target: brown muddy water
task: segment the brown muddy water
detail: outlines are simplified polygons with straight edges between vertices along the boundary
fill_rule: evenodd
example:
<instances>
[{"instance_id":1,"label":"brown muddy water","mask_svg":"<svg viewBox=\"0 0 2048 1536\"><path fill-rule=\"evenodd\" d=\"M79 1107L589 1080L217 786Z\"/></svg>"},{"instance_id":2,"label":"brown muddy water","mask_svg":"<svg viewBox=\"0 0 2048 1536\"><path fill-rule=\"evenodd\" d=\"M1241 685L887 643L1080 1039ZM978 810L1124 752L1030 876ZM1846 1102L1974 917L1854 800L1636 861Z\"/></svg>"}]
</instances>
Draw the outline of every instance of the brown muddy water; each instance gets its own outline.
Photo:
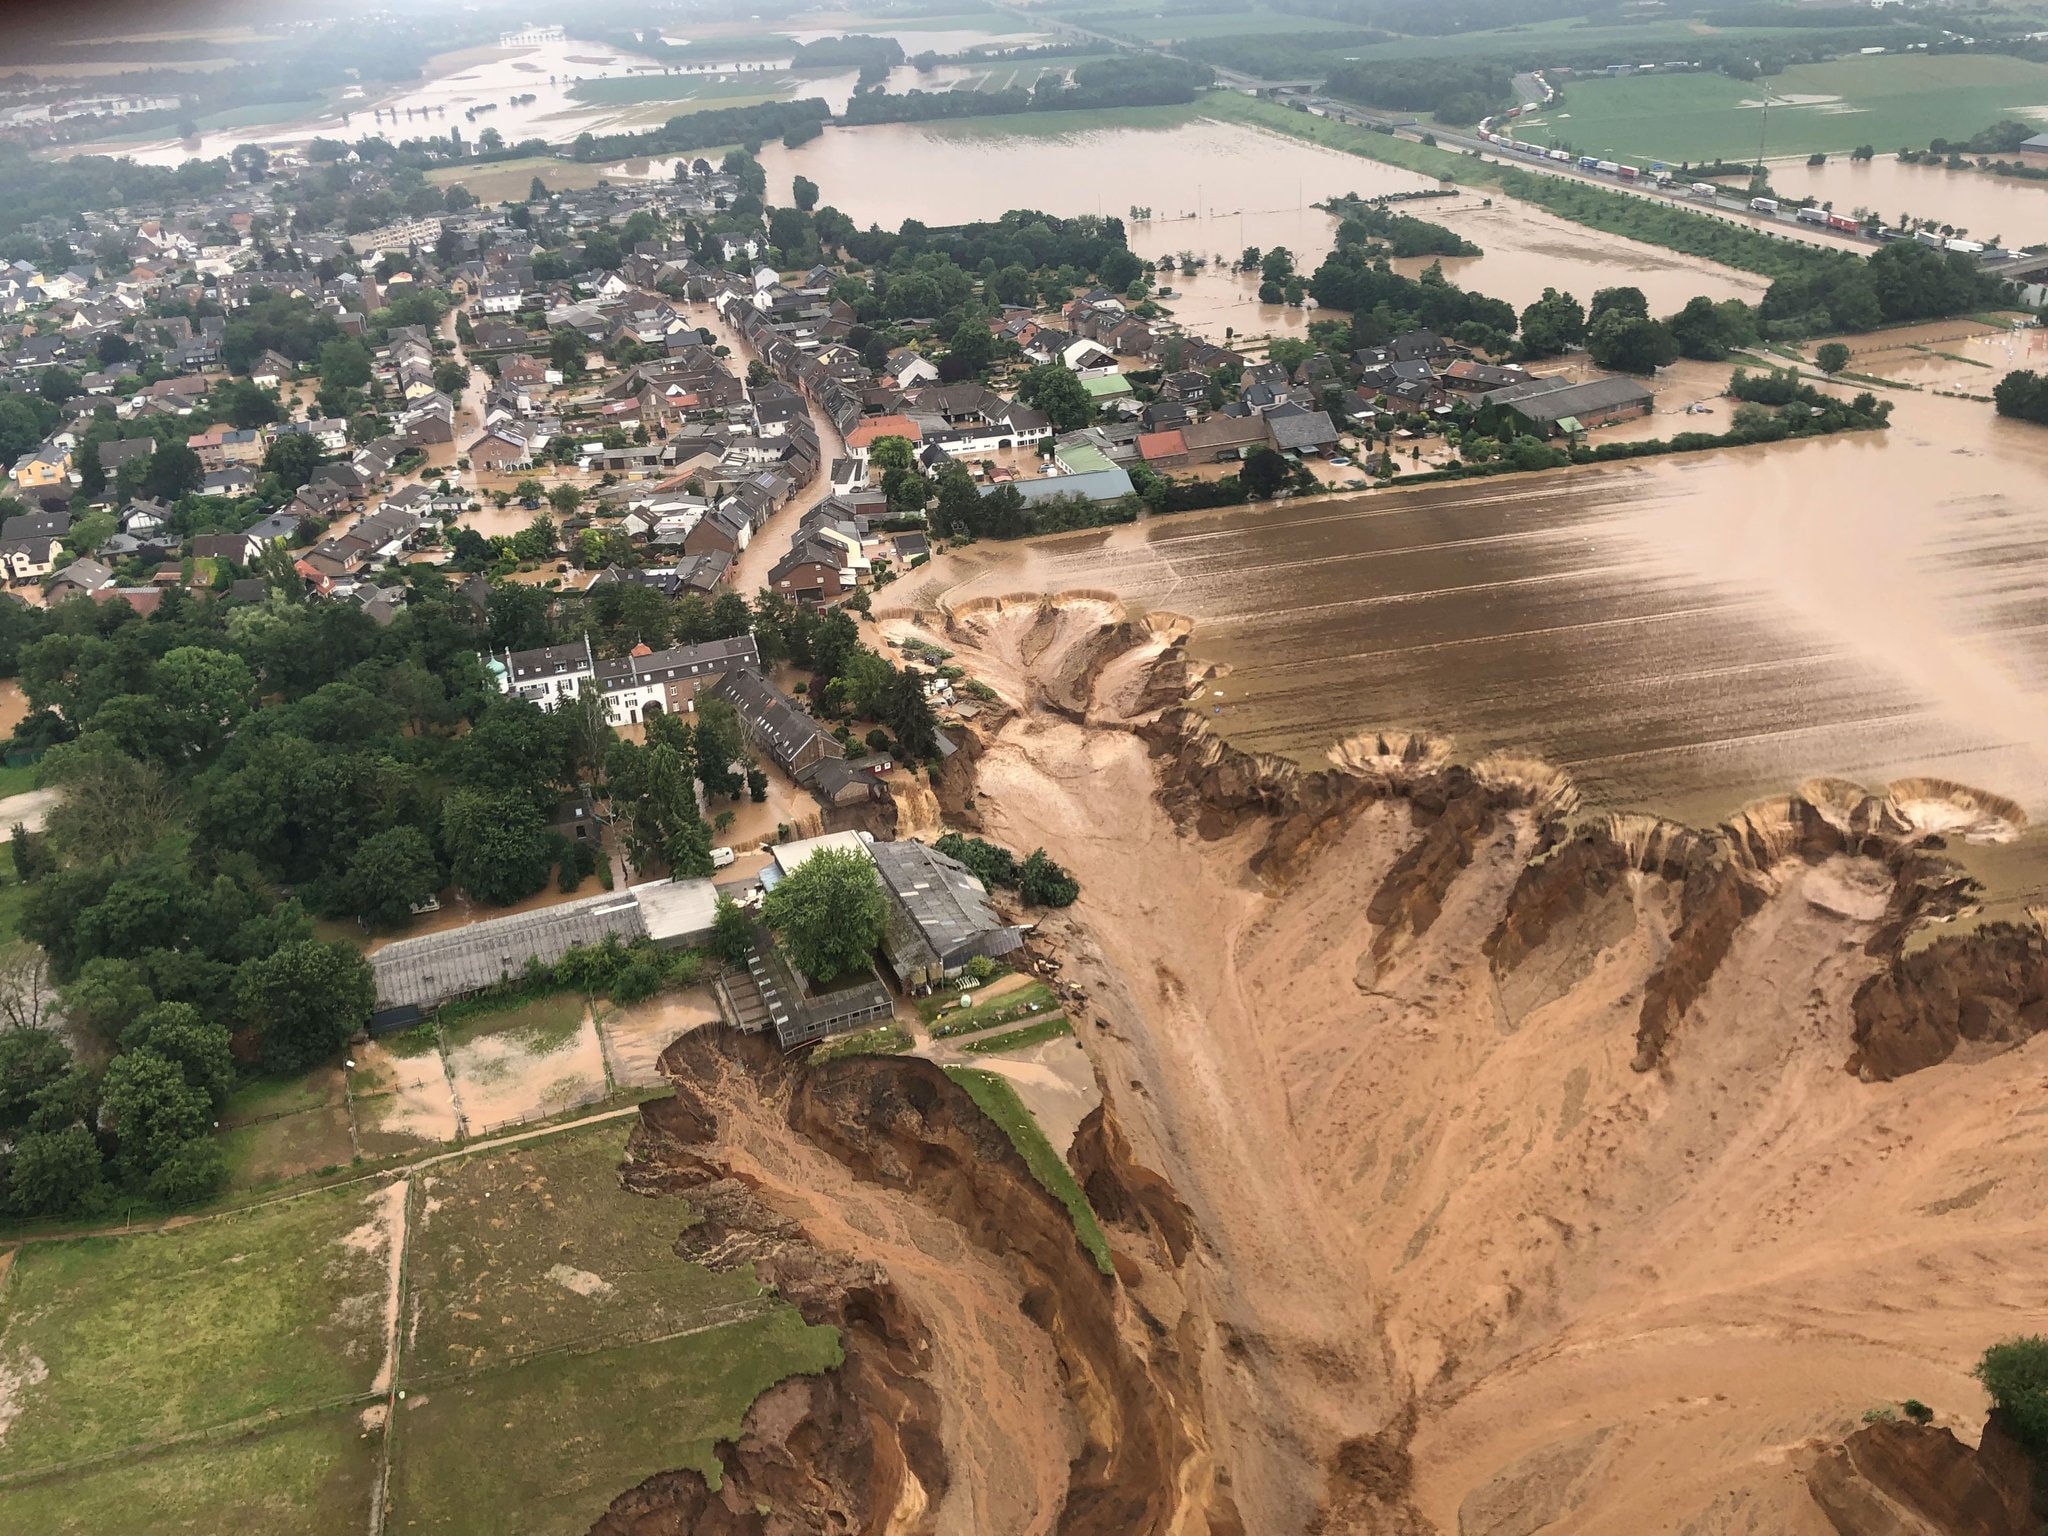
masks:
<instances>
[{"instance_id":1,"label":"brown muddy water","mask_svg":"<svg viewBox=\"0 0 2048 1536\"><path fill-rule=\"evenodd\" d=\"M1951 172L1939 166L1907 165L1887 153L1867 162L1851 162L1845 157L1831 157L1822 167L1808 167L1803 159L1769 163L1772 186L1792 198L1817 197L1843 211L1870 210L1894 226L1904 217L1930 219L1968 230L1970 238L2014 248L2048 240L2048 182L2020 180L1973 170Z\"/></svg>"},{"instance_id":2,"label":"brown muddy water","mask_svg":"<svg viewBox=\"0 0 2048 1536\"><path fill-rule=\"evenodd\" d=\"M1823 773L1877 785L1914 774L1953 779L2013 797L2038 819L2048 803L2048 514L2037 491L2048 464L2048 432L1999 420L1981 403L1908 393L1889 432L1549 474L1155 520L1127 528L949 554L906 597L925 602L1028 591L1094 590L1194 619L1194 653L1223 670L1201 705L1235 744L1317 760L1332 743L1358 734L1412 730L1444 738L1467 761L1494 751L1538 758L1568 768L1592 809L1647 809L1700 822Z\"/></svg>"},{"instance_id":3,"label":"brown muddy water","mask_svg":"<svg viewBox=\"0 0 2048 1536\"><path fill-rule=\"evenodd\" d=\"M771 199L782 196L795 174L818 181L825 200L863 224L894 228L912 218L935 224L993 218L1020 206L1068 216L1090 213L1125 218L1132 249L1152 259L1185 252L1233 260L1246 246L1289 248L1302 270L1311 270L1332 247L1337 222L1313 204L1351 191L1366 196L1434 189L1435 179L1244 125L1200 119L1165 128L1097 127L1024 133L972 123L891 125L831 131L793 151L772 143L761 152ZM1416 215L1454 227L1482 248L1484 256L1443 263L1455 281L1522 307L1556 285L1587 299L1600 287L1633 283L1659 311L1674 310L1696 294L1757 300L1765 285L1743 273L1569 224L1512 199L1465 194L1414 207ZM1191 297L1176 313L1188 325L1256 334L1301 326L1301 314L1256 304L1255 287L1221 272L1173 281ZM1424 259L1400 264L1413 273L1430 264Z\"/></svg>"}]
</instances>

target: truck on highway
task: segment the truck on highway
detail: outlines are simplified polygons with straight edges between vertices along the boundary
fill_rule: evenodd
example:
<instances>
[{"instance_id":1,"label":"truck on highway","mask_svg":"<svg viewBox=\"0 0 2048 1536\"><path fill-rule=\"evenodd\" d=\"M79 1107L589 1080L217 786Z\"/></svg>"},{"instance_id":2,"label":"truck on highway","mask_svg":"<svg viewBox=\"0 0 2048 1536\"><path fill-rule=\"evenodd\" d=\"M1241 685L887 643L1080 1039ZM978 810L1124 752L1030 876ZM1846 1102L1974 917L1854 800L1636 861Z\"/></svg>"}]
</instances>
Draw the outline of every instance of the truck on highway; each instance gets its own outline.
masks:
<instances>
[{"instance_id":1,"label":"truck on highway","mask_svg":"<svg viewBox=\"0 0 2048 1536\"><path fill-rule=\"evenodd\" d=\"M1796 216L1799 221L1817 225L1825 225L1827 221L1827 212L1817 205L1801 206L1797 211Z\"/></svg>"},{"instance_id":2,"label":"truck on highway","mask_svg":"<svg viewBox=\"0 0 2048 1536\"><path fill-rule=\"evenodd\" d=\"M1614 175L1618 173L1620 169L1618 163L1608 160L1599 160L1594 167L1599 174Z\"/></svg>"},{"instance_id":3,"label":"truck on highway","mask_svg":"<svg viewBox=\"0 0 2048 1536\"><path fill-rule=\"evenodd\" d=\"M1828 213L1826 220L1827 227L1836 231L1848 233L1859 233L1862 227L1859 221L1853 216L1836 213Z\"/></svg>"},{"instance_id":4,"label":"truck on highway","mask_svg":"<svg viewBox=\"0 0 2048 1536\"><path fill-rule=\"evenodd\" d=\"M1560 149L1553 149L1548 151L1547 158L1555 162L1569 162L1572 158L1567 151Z\"/></svg>"},{"instance_id":5,"label":"truck on highway","mask_svg":"<svg viewBox=\"0 0 2048 1536\"><path fill-rule=\"evenodd\" d=\"M1748 206L1751 211L1776 215L1780 210L1780 206L1777 200L1765 197L1755 197L1749 200Z\"/></svg>"},{"instance_id":6,"label":"truck on highway","mask_svg":"<svg viewBox=\"0 0 2048 1536\"><path fill-rule=\"evenodd\" d=\"M1577 161L1577 167L1583 171L1593 171L1598 168L1599 162L1595 156L1580 156Z\"/></svg>"},{"instance_id":7,"label":"truck on highway","mask_svg":"<svg viewBox=\"0 0 2048 1536\"><path fill-rule=\"evenodd\" d=\"M1625 182L1635 182L1640 175L1639 168L1624 164L1615 167L1615 173L1619 179Z\"/></svg>"},{"instance_id":8,"label":"truck on highway","mask_svg":"<svg viewBox=\"0 0 2048 1536\"><path fill-rule=\"evenodd\" d=\"M1721 189L1715 184L1703 182L1692 183L1689 189L1690 195L1695 198L1706 201L1714 201L1719 197Z\"/></svg>"}]
</instances>

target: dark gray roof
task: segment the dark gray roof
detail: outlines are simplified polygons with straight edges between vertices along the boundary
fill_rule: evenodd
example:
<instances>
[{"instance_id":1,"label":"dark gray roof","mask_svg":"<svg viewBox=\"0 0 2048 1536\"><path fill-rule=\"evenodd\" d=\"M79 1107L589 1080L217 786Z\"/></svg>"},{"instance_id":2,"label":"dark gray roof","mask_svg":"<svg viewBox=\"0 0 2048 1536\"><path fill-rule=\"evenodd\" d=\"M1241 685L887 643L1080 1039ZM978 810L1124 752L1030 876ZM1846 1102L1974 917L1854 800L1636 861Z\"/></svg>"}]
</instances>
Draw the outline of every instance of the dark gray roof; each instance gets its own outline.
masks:
<instances>
[{"instance_id":1,"label":"dark gray roof","mask_svg":"<svg viewBox=\"0 0 2048 1536\"><path fill-rule=\"evenodd\" d=\"M765 747L786 770L811 741L819 739L828 755L841 756L844 750L821 723L800 709L753 668L741 666L727 671L712 692L732 704L749 736Z\"/></svg>"},{"instance_id":2,"label":"dark gray roof","mask_svg":"<svg viewBox=\"0 0 2048 1536\"><path fill-rule=\"evenodd\" d=\"M1266 418L1275 446L1283 450L1326 446L1336 441L1338 433L1327 412L1317 410L1282 417L1270 412Z\"/></svg>"},{"instance_id":3,"label":"dark gray roof","mask_svg":"<svg viewBox=\"0 0 2048 1536\"><path fill-rule=\"evenodd\" d=\"M430 1009L449 999L474 993L522 975L530 958L551 965L573 945L596 945L614 933L627 942L645 936L646 930L638 902L631 894L620 892L478 922L447 931L394 942L370 955L379 1012L397 1008Z\"/></svg>"},{"instance_id":4,"label":"dark gray roof","mask_svg":"<svg viewBox=\"0 0 2048 1536\"><path fill-rule=\"evenodd\" d=\"M1021 934L998 917L980 880L957 861L918 841L876 842L870 849L883 883L899 912L886 937L892 965L900 976L914 976L936 965L940 970L954 970L974 953L998 957L1022 946Z\"/></svg>"},{"instance_id":5,"label":"dark gray roof","mask_svg":"<svg viewBox=\"0 0 2048 1536\"><path fill-rule=\"evenodd\" d=\"M1479 397L1482 402L1510 406L1533 422L1554 422L1568 416L1636 404L1649 404L1653 393L1639 381L1622 378L1605 378L1576 383L1554 378L1538 378L1497 390L1488 391Z\"/></svg>"},{"instance_id":6,"label":"dark gray roof","mask_svg":"<svg viewBox=\"0 0 2048 1536\"><path fill-rule=\"evenodd\" d=\"M651 683L661 683L725 672L737 666L759 667L760 658L752 631L740 636L597 662L595 672L598 685L606 691L618 691Z\"/></svg>"}]
</instances>

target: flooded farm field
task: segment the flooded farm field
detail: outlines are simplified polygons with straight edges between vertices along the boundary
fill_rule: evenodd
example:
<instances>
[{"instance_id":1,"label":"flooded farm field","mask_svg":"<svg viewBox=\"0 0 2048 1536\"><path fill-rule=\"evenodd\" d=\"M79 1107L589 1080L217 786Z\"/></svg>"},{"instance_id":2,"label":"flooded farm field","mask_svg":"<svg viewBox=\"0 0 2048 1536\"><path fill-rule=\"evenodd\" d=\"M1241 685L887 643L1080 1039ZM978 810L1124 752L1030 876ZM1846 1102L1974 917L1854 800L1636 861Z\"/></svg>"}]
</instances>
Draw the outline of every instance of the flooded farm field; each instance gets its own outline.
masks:
<instances>
[{"instance_id":1,"label":"flooded farm field","mask_svg":"<svg viewBox=\"0 0 2048 1536\"><path fill-rule=\"evenodd\" d=\"M761 154L773 196L799 173L819 182L825 199L860 223L893 228L910 217L934 223L990 218L1024 205L1067 216L1089 213L1125 218L1132 249L1152 259L1184 252L1232 260L1247 246L1289 248L1301 270L1311 270L1332 247L1337 221L1314 204L1352 191L1367 197L1437 189L1431 177L1243 125L1201 118L1198 109L1164 109L1147 118L1098 113L1050 114L1037 123L1008 119L835 130L794 150L771 144ZM1585 229L1508 198L1463 193L1415 206L1416 215L1454 227L1481 247L1484 255L1443 263L1453 280L1521 307L1555 285L1586 299L1599 288L1625 282L1642 288L1654 309L1675 310L1693 296L1759 298L1764 282L1700 260ZM1301 328L1303 314L1256 302L1256 286L1214 269L1198 278L1173 280L1188 299L1171 308L1189 326L1254 334ZM1426 257L1399 264L1416 273L1430 263ZM877 163L896 168L889 177L872 174Z\"/></svg>"},{"instance_id":2,"label":"flooded farm field","mask_svg":"<svg viewBox=\"0 0 2048 1536\"><path fill-rule=\"evenodd\" d=\"M976 547L941 560L903 602L1088 588L1193 619L1195 654L1223 670L1204 702L1214 724L1239 745L1313 759L1348 736L1410 730L1445 738L1466 761L1495 750L1540 758L1570 770L1591 808L1640 808L1700 821L1822 773L1875 783L1932 774L1998 791L2037 813L2048 803L2048 511L2030 491L2048 465L2048 435L1994 418L1982 404L1904 394L1890 432L1601 468L1181 517L1010 548Z\"/></svg>"}]
</instances>

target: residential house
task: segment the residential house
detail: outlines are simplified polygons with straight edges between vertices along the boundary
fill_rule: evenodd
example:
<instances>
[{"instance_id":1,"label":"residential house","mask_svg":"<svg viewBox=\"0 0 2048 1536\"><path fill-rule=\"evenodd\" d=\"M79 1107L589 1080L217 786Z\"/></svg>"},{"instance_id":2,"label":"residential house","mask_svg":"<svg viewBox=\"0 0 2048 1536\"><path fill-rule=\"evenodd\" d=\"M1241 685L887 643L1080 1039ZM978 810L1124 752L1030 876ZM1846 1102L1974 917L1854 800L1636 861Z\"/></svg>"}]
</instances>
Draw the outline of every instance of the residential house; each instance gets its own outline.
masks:
<instances>
[{"instance_id":1,"label":"residential house","mask_svg":"<svg viewBox=\"0 0 2048 1536\"><path fill-rule=\"evenodd\" d=\"M9 478L22 492L32 494L55 488L69 489L73 462L70 450L47 441L18 458L10 470Z\"/></svg>"},{"instance_id":2,"label":"residential house","mask_svg":"<svg viewBox=\"0 0 2048 1536\"><path fill-rule=\"evenodd\" d=\"M712 694L732 704L748 737L792 777L824 758L844 758L844 749L824 725L798 707L754 668L740 667L726 673L713 687Z\"/></svg>"},{"instance_id":3,"label":"residential house","mask_svg":"<svg viewBox=\"0 0 2048 1536\"><path fill-rule=\"evenodd\" d=\"M67 596L82 594L88 595L112 588L115 583L113 572L97 560L86 557L72 562L51 578L45 595L53 602Z\"/></svg>"}]
</instances>

